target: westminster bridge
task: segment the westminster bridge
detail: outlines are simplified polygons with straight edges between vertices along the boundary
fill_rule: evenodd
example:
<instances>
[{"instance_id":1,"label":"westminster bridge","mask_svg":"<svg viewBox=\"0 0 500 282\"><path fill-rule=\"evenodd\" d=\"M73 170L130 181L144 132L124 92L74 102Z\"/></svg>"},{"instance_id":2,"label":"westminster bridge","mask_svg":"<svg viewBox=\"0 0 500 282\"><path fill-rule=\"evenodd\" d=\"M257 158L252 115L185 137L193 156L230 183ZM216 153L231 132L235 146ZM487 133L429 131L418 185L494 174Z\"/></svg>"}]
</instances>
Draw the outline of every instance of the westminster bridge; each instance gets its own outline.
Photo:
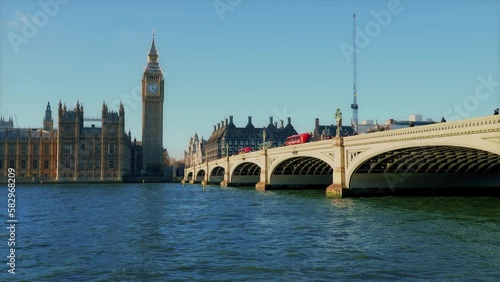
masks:
<instances>
[{"instance_id":1,"label":"westminster bridge","mask_svg":"<svg viewBox=\"0 0 500 282\"><path fill-rule=\"evenodd\" d=\"M433 194L460 192L466 194L480 191L500 195L500 114L485 117L357 135L295 145L266 149L227 157L186 168L183 182L209 184L219 184L223 187L232 186L255 186L257 190L276 189L294 189L323 188L329 196L349 196L428 193Z\"/></svg>"}]
</instances>

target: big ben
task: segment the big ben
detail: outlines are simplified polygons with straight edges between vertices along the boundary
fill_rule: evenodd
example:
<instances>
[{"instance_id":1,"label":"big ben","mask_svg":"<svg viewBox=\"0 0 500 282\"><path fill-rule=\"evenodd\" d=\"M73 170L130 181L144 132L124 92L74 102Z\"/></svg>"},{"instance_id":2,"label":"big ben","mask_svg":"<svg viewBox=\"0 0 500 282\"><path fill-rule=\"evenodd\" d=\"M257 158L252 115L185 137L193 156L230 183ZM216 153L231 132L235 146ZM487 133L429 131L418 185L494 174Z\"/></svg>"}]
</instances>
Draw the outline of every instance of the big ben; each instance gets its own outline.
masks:
<instances>
[{"instance_id":1,"label":"big ben","mask_svg":"<svg viewBox=\"0 0 500 282\"><path fill-rule=\"evenodd\" d=\"M154 33L151 48L148 55L148 63L142 78L142 147L143 161L142 166L148 175L162 175L163 170L162 166L163 146L162 142L163 138L163 113L164 91L164 78L158 60L158 54L155 46Z\"/></svg>"}]
</instances>

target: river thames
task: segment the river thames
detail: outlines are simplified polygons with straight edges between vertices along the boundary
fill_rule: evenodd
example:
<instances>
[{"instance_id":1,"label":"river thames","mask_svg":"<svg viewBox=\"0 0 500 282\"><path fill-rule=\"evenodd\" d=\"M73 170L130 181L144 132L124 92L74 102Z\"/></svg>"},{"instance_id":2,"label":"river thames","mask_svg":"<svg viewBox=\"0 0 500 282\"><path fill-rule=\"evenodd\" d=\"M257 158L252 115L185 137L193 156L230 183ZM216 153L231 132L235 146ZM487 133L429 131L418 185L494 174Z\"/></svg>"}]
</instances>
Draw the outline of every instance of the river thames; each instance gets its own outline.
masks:
<instances>
[{"instance_id":1,"label":"river thames","mask_svg":"<svg viewBox=\"0 0 500 282\"><path fill-rule=\"evenodd\" d=\"M19 184L16 191L16 209L18 221L16 232L16 275L8 274L8 259L7 188L0 191L4 207L0 215L4 224L1 234L3 265L0 281L362 281L366 280L447 281L500 281L500 198L474 197L397 197L338 199L325 197L325 191L257 191L251 188L222 188L215 186L168 184L55 185L26 186Z\"/></svg>"}]
</instances>

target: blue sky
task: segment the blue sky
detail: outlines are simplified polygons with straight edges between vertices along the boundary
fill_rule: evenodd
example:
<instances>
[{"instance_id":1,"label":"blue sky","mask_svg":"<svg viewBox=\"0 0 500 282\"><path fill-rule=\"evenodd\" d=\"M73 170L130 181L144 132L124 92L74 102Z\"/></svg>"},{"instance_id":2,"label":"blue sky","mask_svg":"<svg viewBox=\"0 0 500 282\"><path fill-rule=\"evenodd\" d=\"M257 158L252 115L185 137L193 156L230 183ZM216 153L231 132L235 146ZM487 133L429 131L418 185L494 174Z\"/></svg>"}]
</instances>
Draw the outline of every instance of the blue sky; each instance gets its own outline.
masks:
<instances>
[{"instance_id":1,"label":"blue sky","mask_svg":"<svg viewBox=\"0 0 500 282\"><path fill-rule=\"evenodd\" d=\"M111 1L55 0L21 1L7 0L0 3L0 116L14 116L17 127L41 127L46 104L50 100L56 122L57 105L60 99L73 109L78 99L84 105L86 117L99 117L103 100L107 102L110 109L118 110L119 101L124 100L126 112L126 126L137 139L141 140L141 105L139 88L154 28L160 63L166 78L164 113L164 145L174 158L181 158L193 133L208 138L216 123L233 114L236 126L246 126L247 116L253 116L253 124L260 127L268 124L270 115L277 121L291 116L293 125L298 132L312 131L317 116L322 124L333 124L336 107L342 109L344 120L351 119L352 85L352 63L348 48L352 43L352 13L357 13L358 39L358 89L359 121L370 119L382 122L388 119L406 120L412 112L437 121L444 115L448 121L490 115L500 104L500 29L500 1L490 0L424 1L412 0L355 1L315 0L231 0Z\"/></svg>"}]
</instances>

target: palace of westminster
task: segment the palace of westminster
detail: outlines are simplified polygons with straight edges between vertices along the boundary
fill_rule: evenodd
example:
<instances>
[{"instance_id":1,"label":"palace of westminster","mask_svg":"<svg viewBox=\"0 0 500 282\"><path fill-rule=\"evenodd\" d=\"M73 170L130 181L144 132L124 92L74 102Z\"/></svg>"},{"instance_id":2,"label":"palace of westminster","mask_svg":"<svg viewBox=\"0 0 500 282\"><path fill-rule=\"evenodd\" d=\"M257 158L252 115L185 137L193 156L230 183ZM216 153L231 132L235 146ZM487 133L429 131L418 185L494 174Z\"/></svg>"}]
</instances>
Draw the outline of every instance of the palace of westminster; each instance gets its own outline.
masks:
<instances>
[{"instance_id":1,"label":"palace of westminster","mask_svg":"<svg viewBox=\"0 0 500 282\"><path fill-rule=\"evenodd\" d=\"M85 118L83 105L78 102L72 111L60 102L57 111L58 123L57 130L54 126L50 101L47 105L43 122L43 128L36 129L20 128L14 128L13 120L0 118L0 178L8 176L8 168L16 168L16 176L44 180L61 182L84 181L103 181L118 182L123 181L123 177L144 175L153 176L163 176L163 166L168 162L168 155L162 144L163 129L164 78L159 63L153 35L153 40L148 56L148 63L142 77L142 143L132 139L130 132L125 132L125 116L124 107L121 102L118 112L109 110L105 102L102 106L101 127L84 127Z\"/></svg>"}]
</instances>

